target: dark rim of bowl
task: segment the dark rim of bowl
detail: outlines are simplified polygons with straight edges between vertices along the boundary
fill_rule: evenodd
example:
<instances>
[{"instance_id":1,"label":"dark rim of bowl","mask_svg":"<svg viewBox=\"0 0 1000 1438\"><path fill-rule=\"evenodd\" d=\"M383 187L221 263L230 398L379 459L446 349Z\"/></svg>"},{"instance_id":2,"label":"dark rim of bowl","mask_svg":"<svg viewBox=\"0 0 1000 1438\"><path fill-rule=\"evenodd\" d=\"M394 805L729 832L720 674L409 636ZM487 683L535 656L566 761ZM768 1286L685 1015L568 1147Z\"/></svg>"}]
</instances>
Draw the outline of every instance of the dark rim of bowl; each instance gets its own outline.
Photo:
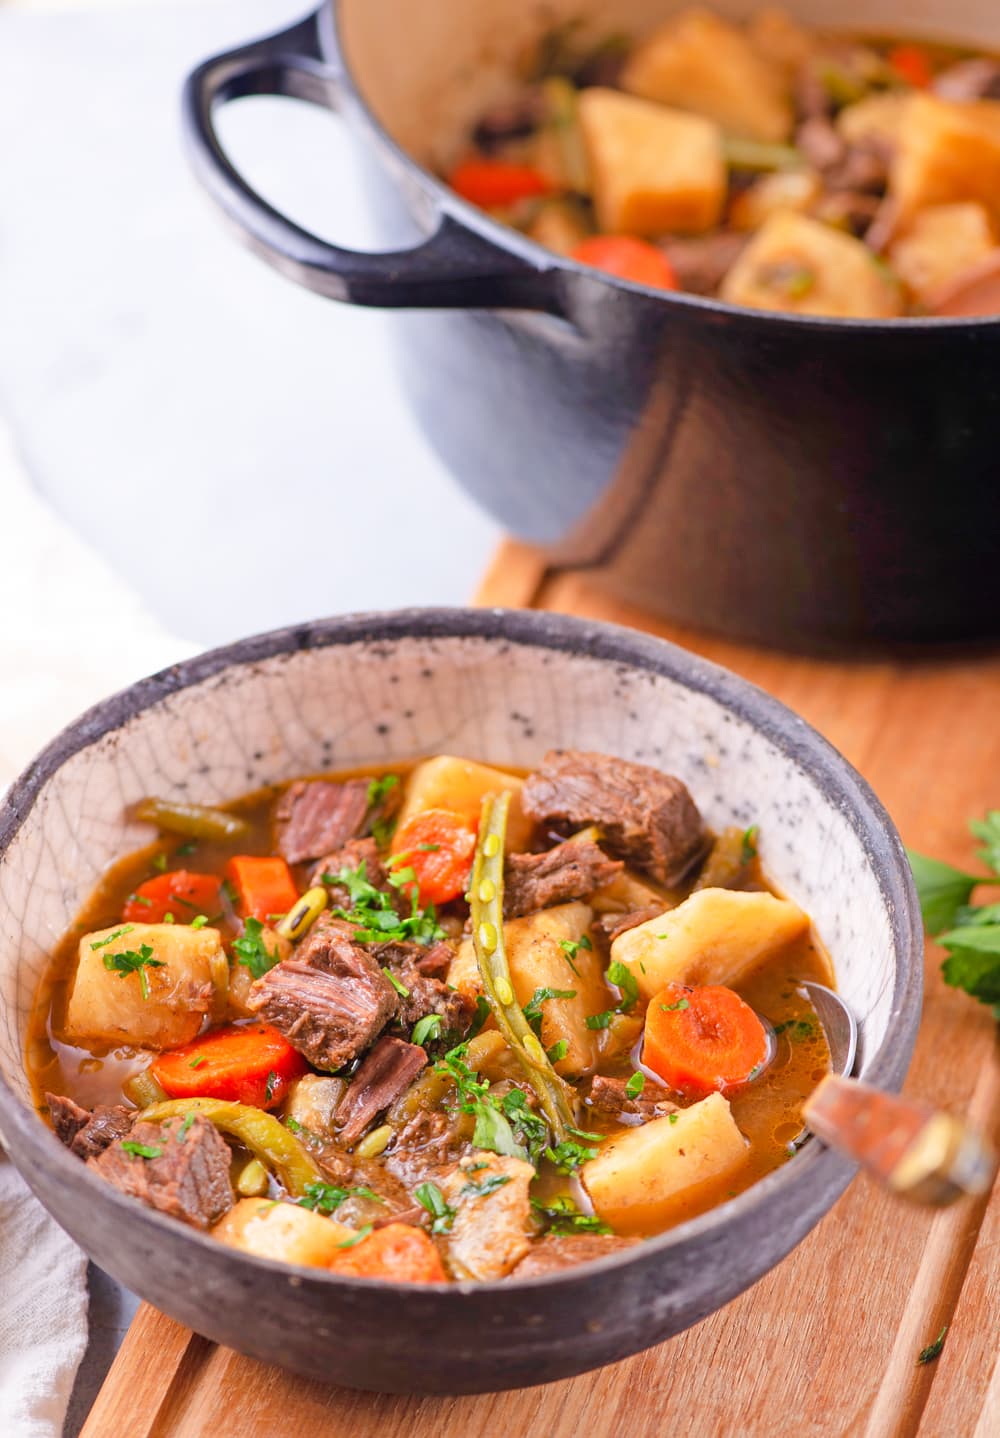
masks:
<instances>
[{"instance_id":1,"label":"dark rim of bowl","mask_svg":"<svg viewBox=\"0 0 1000 1438\"><path fill-rule=\"evenodd\" d=\"M750 682L667 641L628 628L550 612L493 608L415 608L334 617L254 635L206 652L142 679L93 706L59 733L11 785L0 806L0 863L46 784L70 758L165 699L236 667L250 666L280 655L344 645L423 639L476 638L575 655L652 673L712 698L769 740L786 759L807 772L851 825L876 876L889 920L897 961L888 1034L862 1067L864 1081L888 1089L900 1088L914 1045L921 1010L923 938L919 907L904 847L887 813L867 783L829 742L790 709ZM573 1282L581 1271L619 1267L671 1250L757 1209L770 1195L796 1186L803 1198L825 1196L831 1205L849 1181L855 1166L813 1139L790 1161L735 1197L636 1246L574 1269L533 1278L441 1285L440 1293L453 1295L499 1288ZM183 1234L216 1253L218 1241L125 1197L81 1164L0 1077L0 1097L11 1100L3 1115L42 1163L70 1182L84 1182L96 1201L117 1205L123 1216L149 1227L151 1239L158 1233ZM296 1267L233 1250L235 1257L277 1274L293 1272L330 1285L378 1283L397 1294L411 1291L412 1285L336 1275L321 1269Z\"/></svg>"},{"instance_id":2,"label":"dark rim of bowl","mask_svg":"<svg viewBox=\"0 0 1000 1438\"><path fill-rule=\"evenodd\" d=\"M344 64L336 79L379 144L399 162L417 175L424 190L434 198L440 211L455 217L461 225L538 268L588 277L609 287L657 298L663 304L709 315L718 320L759 323L762 319L775 326L824 332L861 330L866 333L935 332L979 326L990 328L1000 327L1000 316L901 316L889 319L804 315L733 305L714 298L681 291L665 291L607 274L568 258L558 256L513 227L499 222L456 194L442 179L413 158L385 129L356 83L343 41L340 13L344 0L325 0L319 22L332 41L332 52L340 56Z\"/></svg>"}]
</instances>

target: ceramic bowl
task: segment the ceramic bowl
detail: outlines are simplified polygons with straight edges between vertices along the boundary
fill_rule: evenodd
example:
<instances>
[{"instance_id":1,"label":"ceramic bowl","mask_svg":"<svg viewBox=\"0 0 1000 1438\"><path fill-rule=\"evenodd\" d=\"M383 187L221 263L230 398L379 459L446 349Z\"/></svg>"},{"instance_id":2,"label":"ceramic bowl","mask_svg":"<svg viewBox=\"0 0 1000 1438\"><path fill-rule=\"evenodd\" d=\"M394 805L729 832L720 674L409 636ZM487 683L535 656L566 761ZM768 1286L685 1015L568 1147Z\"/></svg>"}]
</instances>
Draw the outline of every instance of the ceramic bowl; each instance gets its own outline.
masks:
<instances>
[{"instance_id":1,"label":"ceramic bowl","mask_svg":"<svg viewBox=\"0 0 1000 1438\"><path fill-rule=\"evenodd\" d=\"M583 746L660 766L683 777L711 825L758 823L764 864L776 884L810 912L833 957L840 987L861 1022L860 1077L888 1089L899 1087L909 1060L920 1009L922 944L919 913L900 839L873 794L842 757L793 713L737 677L667 644L632 631L550 614L488 610L418 610L333 619L244 640L146 679L90 710L61 734L13 785L0 814L0 1139L43 1204L103 1269L174 1318L218 1342L319 1379L380 1391L473 1392L527 1385L565 1377L623 1357L680 1332L745 1289L789 1252L828 1210L851 1179L853 1166L815 1142L740 1197L618 1256L549 1277L496 1284L418 1287L344 1278L249 1257L119 1195L61 1146L33 1107L23 1061L29 1014L51 949L112 860L148 839L148 830L125 820L127 806L149 792L211 804L304 773L446 751L529 767L551 746Z\"/></svg>"}]
</instances>

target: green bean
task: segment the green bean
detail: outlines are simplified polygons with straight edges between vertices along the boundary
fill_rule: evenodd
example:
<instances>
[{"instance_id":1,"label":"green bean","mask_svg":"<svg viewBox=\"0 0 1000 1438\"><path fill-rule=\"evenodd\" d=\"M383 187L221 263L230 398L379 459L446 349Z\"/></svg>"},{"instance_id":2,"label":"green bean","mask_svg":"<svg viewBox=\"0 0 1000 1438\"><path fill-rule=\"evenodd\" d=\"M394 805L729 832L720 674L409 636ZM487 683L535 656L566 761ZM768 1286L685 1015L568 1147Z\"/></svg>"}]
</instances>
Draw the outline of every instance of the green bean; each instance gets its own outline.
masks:
<instances>
[{"instance_id":1,"label":"green bean","mask_svg":"<svg viewBox=\"0 0 1000 1438\"><path fill-rule=\"evenodd\" d=\"M726 137L723 142L724 157L728 165L737 169L766 172L803 168L806 162L802 152L792 146L730 137Z\"/></svg>"},{"instance_id":2,"label":"green bean","mask_svg":"<svg viewBox=\"0 0 1000 1438\"><path fill-rule=\"evenodd\" d=\"M161 829L195 839L215 840L238 839L248 834L250 826L244 819L222 810L200 805L169 801L149 796L134 807L133 816L140 821L154 824Z\"/></svg>"},{"instance_id":3,"label":"green bean","mask_svg":"<svg viewBox=\"0 0 1000 1438\"><path fill-rule=\"evenodd\" d=\"M295 1198L305 1194L307 1183L324 1182L324 1175L300 1141L272 1115L253 1106L206 1097L170 1100L146 1108L139 1116L140 1121L156 1123L174 1117L197 1113L236 1138L269 1168L273 1170L288 1192Z\"/></svg>"},{"instance_id":4,"label":"green bean","mask_svg":"<svg viewBox=\"0 0 1000 1438\"><path fill-rule=\"evenodd\" d=\"M327 890L322 886L316 886L306 891L275 926L275 933L291 940L299 940L305 935L326 907L328 899Z\"/></svg>"},{"instance_id":5,"label":"green bean","mask_svg":"<svg viewBox=\"0 0 1000 1438\"><path fill-rule=\"evenodd\" d=\"M505 948L502 917L506 826L511 793L505 790L499 797L489 795L484 799L470 887L470 900L474 946L483 988L501 1033L521 1065L553 1131L557 1143L565 1141L576 1120L569 1089L555 1071L516 1000Z\"/></svg>"}]
</instances>

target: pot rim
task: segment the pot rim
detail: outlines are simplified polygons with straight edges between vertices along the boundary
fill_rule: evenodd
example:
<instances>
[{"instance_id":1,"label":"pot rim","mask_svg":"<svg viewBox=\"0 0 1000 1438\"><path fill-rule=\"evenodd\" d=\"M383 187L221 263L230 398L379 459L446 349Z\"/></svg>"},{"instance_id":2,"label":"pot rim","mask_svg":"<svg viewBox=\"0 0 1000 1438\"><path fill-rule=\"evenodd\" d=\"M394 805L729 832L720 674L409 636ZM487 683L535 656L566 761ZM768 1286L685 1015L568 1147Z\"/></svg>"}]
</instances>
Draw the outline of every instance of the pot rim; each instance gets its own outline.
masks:
<instances>
[{"instance_id":1,"label":"pot rim","mask_svg":"<svg viewBox=\"0 0 1000 1438\"><path fill-rule=\"evenodd\" d=\"M936 333L985 329L990 332L1000 330L1000 315L952 317L904 316L888 319L793 314L734 305L714 298L681 291L666 291L630 281L558 255L514 228L495 220L458 195L444 181L414 159L383 127L356 82L343 41L341 11L347 0L323 0L316 15L321 43L327 59L337 62L337 84L378 145L408 170L439 213L446 215L505 252L525 261L536 271L571 275L576 281L588 281L609 289L637 293L671 308L678 307L720 322L754 323L764 320L780 329L814 330L819 334L846 332L897 336L901 333Z\"/></svg>"},{"instance_id":2,"label":"pot rim","mask_svg":"<svg viewBox=\"0 0 1000 1438\"><path fill-rule=\"evenodd\" d=\"M921 1011L923 935L918 901L902 842L887 813L865 780L831 744L785 705L745 679L672 643L626 627L545 611L458 607L365 612L328 618L257 634L207 651L136 682L94 705L61 731L11 785L0 803L0 863L45 787L70 758L165 699L233 668L249 667L279 655L362 642L475 638L588 657L656 674L713 699L764 735L786 759L803 768L849 820L875 873L888 916L897 959L888 1032L861 1069L865 1081L890 1090L900 1088L912 1055ZM582 1266L539 1277L434 1286L436 1295L449 1302L488 1291L573 1283L583 1274L654 1261L756 1213L773 1196L796 1197L801 1211L820 1203L826 1213L852 1177L856 1166L813 1139L793 1159L732 1199L633 1247ZM37 1166L31 1175L41 1180L83 1185L95 1202L116 1205L124 1220L144 1226L152 1243L160 1232L185 1236L216 1254L218 1241L121 1195L69 1153L35 1111L14 1093L0 1074L0 1137L8 1126ZM278 1275L294 1273L337 1290L344 1284L366 1288L376 1281L395 1296L412 1293L412 1285L349 1277L277 1262L234 1250L234 1258Z\"/></svg>"}]
</instances>

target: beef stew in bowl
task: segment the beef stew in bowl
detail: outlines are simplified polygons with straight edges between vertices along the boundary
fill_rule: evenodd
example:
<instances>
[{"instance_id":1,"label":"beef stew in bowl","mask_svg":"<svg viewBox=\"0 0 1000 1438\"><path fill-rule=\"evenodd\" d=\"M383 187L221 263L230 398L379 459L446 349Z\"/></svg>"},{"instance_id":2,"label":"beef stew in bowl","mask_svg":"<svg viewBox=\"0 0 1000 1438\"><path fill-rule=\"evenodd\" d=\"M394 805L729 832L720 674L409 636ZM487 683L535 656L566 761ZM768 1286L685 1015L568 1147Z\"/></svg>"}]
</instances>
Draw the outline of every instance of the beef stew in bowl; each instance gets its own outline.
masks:
<instances>
[{"instance_id":1,"label":"beef stew in bowl","mask_svg":"<svg viewBox=\"0 0 1000 1438\"><path fill-rule=\"evenodd\" d=\"M55 955L29 1047L37 1099L63 1143L120 1191L251 1254L400 1282L487 1281L544 1273L607 1255L732 1198L794 1155L805 1099L830 1066L824 1033L801 982L831 982L831 966L800 907L772 892L760 864L755 825L710 834L685 784L653 767L593 752L554 751L526 775L446 754L394 769L302 780L214 810L147 800L135 812L160 824L158 840L114 864Z\"/></svg>"},{"instance_id":2,"label":"beef stew in bowl","mask_svg":"<svg viewBox=\"0 0 1000 1438\"><path fill-rule=\"evenodd\" d=\"M545 1382L616 1360L684 1329L743 1290L785 1256L829 1208L853 1176L851 1164L814 1141L733 1196L642 1239L620 1215L611 1220L626 1243L589 1263L594 1235L584 1231L537 1246L538 1271L488 1281L400 1282L288 1259L288 1240L275 1229L278 1260L230 1243L126 1194L60 1141L36 1108L29 1039L45 1032L35 1002L60 940L83 913L90 934L125 926L121 901L161 874L155 854L166 855L165 873L187 870L178 895L200 906L210 897L188 888L208 852L176 855L185 838L153 846L135 807L153 793L171 807L219 809L235 794L291 794L299 776L410 773L400 755L481 755L516 780L554 749L601 753L679 777L709 830L758 830L759 861L770 885L810 915L861 1030L860 1077L888 1089L900 1086L919 1017L922 933L905 857L888 818L851 767L797 717L736 677L649 636L564 616L491 610L430 610L334 619L253 638L186 662L116 695L69 727L13 786L0 813L0 1132L7 1151L44 1205L102 1268L179 1322L222 1344L323 1381L387 1392L475 1392ZM102 1071L67 1054L68 1069L37 1073L51 1091L89 1112L116 1095L106 1084L118 1044L111 1038ZM143 962L122 976L89 947L104 976L142 1013L141 973L153 998L162 969ZM104 879L144 844L147 862L104 910L84 911ZM270 1211L279 1221L296 1212L358 1232L375 1219L348 1208L334 1216L280 1199ZM188 1143L204 1112L179 1137L194 1100L166 1100L183 1104L183 1118L130 1141L149 1148ZM849 1301L832 1271L816 1276L822 1302ZM274 857L267 834L228 857ZM194 1003L211 1007L212 963L195 984ZM610 990L586 1015L616 1009L623 992ZM164 907L188 943L213 925L183 925ZM421 1204L408 1225L426 1231L435 1217ZM734 979L755 1011L767 1019L773 1010ZM121 1167L162 1162L125 1151ZM208 1065L179 1062L195 1081ZM326 1176L330 1187L373 1186ZM220 1150L204 1152L209 1178ZM743 1099L718 1095L736 1113ZM555 1247L568 1265L551 1267ZM267 1104L267 1074L256 1095Z\"/></svg>"}]
</instances>

